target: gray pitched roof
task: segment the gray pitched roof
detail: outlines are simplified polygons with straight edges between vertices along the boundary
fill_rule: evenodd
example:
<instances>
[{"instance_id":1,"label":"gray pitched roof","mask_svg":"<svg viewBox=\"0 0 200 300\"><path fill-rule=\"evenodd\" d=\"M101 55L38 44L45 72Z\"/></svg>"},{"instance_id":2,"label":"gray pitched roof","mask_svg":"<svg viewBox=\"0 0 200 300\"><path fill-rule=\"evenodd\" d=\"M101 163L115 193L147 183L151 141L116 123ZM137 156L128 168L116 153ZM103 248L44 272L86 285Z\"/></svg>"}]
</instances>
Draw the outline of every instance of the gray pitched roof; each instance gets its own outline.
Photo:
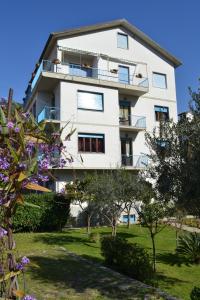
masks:
<instances>
[{"instance_id":1,"label":"gray pitched roof","mask_svg":"<svg viewBox=\"0 0 200 300\"><path fill-rule=\"evenodd\" d=\"M54 32L50 34L42 53L40 57L40 61L41 60L45 57L44 56L48 55L49 50L56 40L60 38L75 36L92 32L104 30L117 27L121 27L125 29L137 37L164 58L170 62L176 67L180 66L182 64L181 61L167 51L145 34L136 27L131 24L125 19L119 19L113 21L87 26L82 27L58 32Z\"/></svg>"}]
</instances>

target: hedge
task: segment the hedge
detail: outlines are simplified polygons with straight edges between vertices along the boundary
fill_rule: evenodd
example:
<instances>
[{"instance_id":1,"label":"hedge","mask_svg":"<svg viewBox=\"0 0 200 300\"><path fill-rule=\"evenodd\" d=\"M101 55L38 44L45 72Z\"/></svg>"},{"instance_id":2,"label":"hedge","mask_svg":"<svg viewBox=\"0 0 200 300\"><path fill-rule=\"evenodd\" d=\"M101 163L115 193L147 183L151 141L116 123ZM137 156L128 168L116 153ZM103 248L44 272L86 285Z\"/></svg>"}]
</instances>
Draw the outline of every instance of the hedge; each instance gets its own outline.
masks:
<instances>
[{"instance_id":1,"label":"hedge","mask_svg":"<svg viewBox=\"0 0 200 300\"><path fill-rule=\"evenodd\" d=\"M12 221L13 223L13 228L15 232L48 231L61 230L66 223L69 217L70 209L70 201L66 199L64 195L60 195L53 193L34 193L30 194L24 195L25 201L28 205L18 205L15 216L14 216ZM39 206L39 208L37 207L29 206L31 204Z\"/></svg>"},{"instance_id":2,"label":"hedge","mask_svg":"<svg viewBox=\"0 0 200 300\"><path fill-rule=\"evenodd\" d=\"M101 241L101 252L105 259L105 263L115 269L131 277L142 281L151 278L153 273L151 260L149 256L145 249L136 244L130 243L126 240L124 238L108 236L104 236Z\"/></svg>"}]
</instances>

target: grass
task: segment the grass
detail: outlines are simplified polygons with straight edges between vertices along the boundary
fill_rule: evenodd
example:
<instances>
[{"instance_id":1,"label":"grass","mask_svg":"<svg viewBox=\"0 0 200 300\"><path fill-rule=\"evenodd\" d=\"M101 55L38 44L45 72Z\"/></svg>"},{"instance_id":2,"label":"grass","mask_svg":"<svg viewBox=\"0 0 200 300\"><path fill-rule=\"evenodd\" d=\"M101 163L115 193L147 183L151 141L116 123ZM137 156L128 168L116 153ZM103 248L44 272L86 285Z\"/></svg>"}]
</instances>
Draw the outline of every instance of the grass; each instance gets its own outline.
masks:
<instances>
[{"instance_id":1,"label":"grass","mask_svg":"<svg viewBox=\"0 0 200 300\"><path fill-rule=\"evenodd\" d=\"M116 287L118 284L117 279L106 273L102 274L99 270L82 262L77 262L62 251L63 247L84 257L98 262L103 263L103 259L100 252L100 243L90 243L84 229L80 230L68 230L62 233L44 233L16 234L17 245L20 252L31 257L33 264L27 273L27 280L31 288L31 292L40 299L100 299L132 299L130 293L121 295L123 292L113 287L112 283L116 281ZM156 237L157 253L157 275L154 281L154 285L167 292L182 299L186 300L190 299L189 295L193 287L200 284L199 280L200 276L200 267L196 265L186 265L177 261L177 257L174 253L175 247L175 231L171 228L166 228ZM146 248L151 254L151 244L147 229L139 226L133 225L129 230L125 227L118 227L118 234L128 239L129 241L138 243ZM93 232L98 232L101 234L107 234L111 232L110 228L103 227L98 229L93 229ZM139 294L145 291L132 291L132 295L140 297Z\"/></svg>"}]
</instances>

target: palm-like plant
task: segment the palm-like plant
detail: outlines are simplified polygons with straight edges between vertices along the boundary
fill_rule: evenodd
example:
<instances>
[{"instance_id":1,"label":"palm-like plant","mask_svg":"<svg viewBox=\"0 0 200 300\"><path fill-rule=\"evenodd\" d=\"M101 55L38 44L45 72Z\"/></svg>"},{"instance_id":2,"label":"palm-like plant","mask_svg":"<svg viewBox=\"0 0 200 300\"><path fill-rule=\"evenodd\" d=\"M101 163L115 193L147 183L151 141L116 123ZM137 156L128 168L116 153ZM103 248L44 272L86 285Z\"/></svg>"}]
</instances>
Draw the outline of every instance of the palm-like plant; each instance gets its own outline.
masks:
<instances>
[{"instance_id":1,"label":"palm-like plant","mask_svg":"<svg viewBox=\"0 0 200 300\"><path fill-rule=\"evenodd\" d=\"M195 263L199 264L200 262L200 235L196 233L189 233L179 237L178 244L178 246L176 250L177 253L184 256L186 258L193 263Z\"/></svg>"}]
</instances>

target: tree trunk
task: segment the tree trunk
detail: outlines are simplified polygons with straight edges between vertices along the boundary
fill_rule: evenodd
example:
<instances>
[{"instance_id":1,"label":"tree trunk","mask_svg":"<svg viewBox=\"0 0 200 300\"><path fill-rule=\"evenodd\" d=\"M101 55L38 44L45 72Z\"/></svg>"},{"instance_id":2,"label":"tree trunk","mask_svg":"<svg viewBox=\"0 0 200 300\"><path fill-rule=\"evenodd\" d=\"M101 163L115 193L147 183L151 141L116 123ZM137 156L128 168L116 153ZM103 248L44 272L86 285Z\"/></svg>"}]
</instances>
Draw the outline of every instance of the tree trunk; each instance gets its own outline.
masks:
<instances>
[{"instance_id":1,"label":"tree trunk","mask_svg":"<svg viewBox=\"0 0 200 300\"><path fill-rule=\"evenodd\" d=\"M87 214L87 234L89 235L90 234L91 224L91 215Z\"/></svg>"},{"instance_id":2,"label":"tree trunk","mask_svg":"<svg viewBox=\"0 0 200 300\"><path fill-rule=\"evenodd\" d=\"M128 218L127 227L129 230L130 226L130 209L131 211L130 207L127 212L128 214Z\"/></svg>"},{"instance_id":3,"label":"tree trunk","mask_svg":"<svg viewBox=\"0 0 200 300\"><path fill-rule=\"evenodd\" d=\"M156 256L155 241L155 236L152 232L151 234L152 246L153 252L152 250L153 258L153 272L156 272Z\"/></svg>"},{"instance_id":4,"label":"tree trunk","mask_svg":"<svg viewBox=\"0 0 200 300\"><path fill-rule=\"evenodd\" d=\"M115 237L116 235L116 223L117 223L115 218L113 218L112 223L112 236Z\"/></svg>"}]
</instances>

